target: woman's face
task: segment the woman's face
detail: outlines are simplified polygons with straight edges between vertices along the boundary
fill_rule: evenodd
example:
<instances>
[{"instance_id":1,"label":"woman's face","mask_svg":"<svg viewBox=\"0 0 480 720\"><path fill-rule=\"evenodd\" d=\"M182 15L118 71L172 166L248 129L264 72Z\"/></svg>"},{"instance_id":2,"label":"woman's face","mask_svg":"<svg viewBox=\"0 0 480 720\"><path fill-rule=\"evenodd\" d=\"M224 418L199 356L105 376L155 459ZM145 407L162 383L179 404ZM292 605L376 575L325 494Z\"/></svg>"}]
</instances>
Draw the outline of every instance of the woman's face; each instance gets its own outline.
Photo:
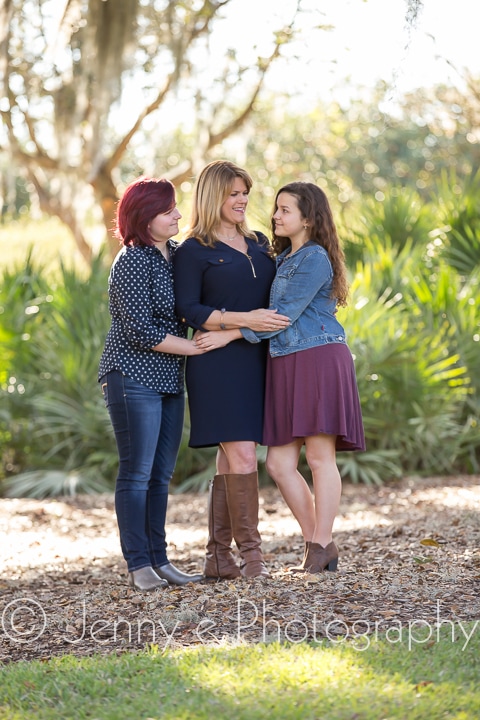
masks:
<instances>
[{"instance_id":1,"label":"woman's face","mask_svg":"<svg viewBox=\"0 0 480 720\"><path fill-rule=\"evenodd\" d=\"M295 196L285 192L281 192L278 196L276 204L276 210L273 216L275 227L275 234L279 237L286 237L292 240L305 234L305 226L306 222L301 213Z\"/></svg>"},{"instance_id":2,"label":"woman's face","mask_svg":"<svg viewBox=\"0 0 480 720\"><path fill-rule=\"evenodd\" d=\"M179 230L178 223L182 216L175 205L173 208L165 213L159 214L152 219L149 224L149 230L154 242L163 243L173 236L177 234Z\"/></svg>"},{"instance_id":3,"label":"woman's face","mask_svg":"<svg viewBox=\"0 0 480 720\"><path fill-rule=\"evenodd\" d=\"M249 191L243 179L237 177L235 179L230 193L222 205L220 215L223 222L230 224L239 224L245 221L245 215L248 202L248 197Z\"/></svg>"}]
</instances>

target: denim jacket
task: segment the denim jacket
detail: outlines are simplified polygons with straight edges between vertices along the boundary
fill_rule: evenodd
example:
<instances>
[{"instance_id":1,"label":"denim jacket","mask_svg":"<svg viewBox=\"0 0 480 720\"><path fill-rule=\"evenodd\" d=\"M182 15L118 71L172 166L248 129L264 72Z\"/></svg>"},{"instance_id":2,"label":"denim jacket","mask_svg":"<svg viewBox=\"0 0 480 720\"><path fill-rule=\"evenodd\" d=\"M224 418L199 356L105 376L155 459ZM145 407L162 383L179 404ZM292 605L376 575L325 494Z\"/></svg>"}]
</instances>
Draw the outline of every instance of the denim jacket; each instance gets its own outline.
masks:
<instances>
[{"instance_id":1,"label":"denim jacket","mask_svg":"<svg viewBox=\"0 0 480 720\"><path fill-rule=\"evenodd\" d=\"M272 332L255 332L247 328L241 328L242 336L250 342L254 343L270 338L270 353L272 357L285 355L302 350L329 343L346 343L345 331L336 318L336 300L331 298L333 271L328 254L324 248L311 240L289 257L285 257L290 251L289 247L276 258L276 275L271 287L270 296L270 308L275 309L281 314L290 317L290 324L288 328Z\"/></svg>"}]
</instances>

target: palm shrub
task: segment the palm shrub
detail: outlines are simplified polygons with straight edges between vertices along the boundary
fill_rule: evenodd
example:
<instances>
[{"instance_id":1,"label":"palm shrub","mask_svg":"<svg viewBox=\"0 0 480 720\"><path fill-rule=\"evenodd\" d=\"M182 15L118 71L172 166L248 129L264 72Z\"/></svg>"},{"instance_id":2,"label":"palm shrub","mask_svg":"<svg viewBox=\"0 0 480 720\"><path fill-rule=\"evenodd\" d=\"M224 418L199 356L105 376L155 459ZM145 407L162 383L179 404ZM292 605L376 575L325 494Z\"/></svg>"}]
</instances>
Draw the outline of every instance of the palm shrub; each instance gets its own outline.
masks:
<instances>
[{"instance_id":1,"label":"palm shrub","mask_svg":"<svg viewBox=\"0 0 480 720\"><path fill-rule=\"evenodd\" d=\"M461 184L453 171L442 174L437 195L438 199L436 204L440 226L432 235L432 248L440 251L441 256L448 265L460 273L464 278L468 278L472 272L476 272L480 266L480 169Z\"/></svg>"},{"instance_id":2,"label":"palm shrub","mask_svg":"<svg viewBox=\"0 0 480 720\"><path fill-rule=\"evenodd\" d=\"M354 270L358 262L361 266L370 265L374 268L380 296L387 287L400 287L402 269L406 260L413 254L418 259L428 241L433 222L432 206L425 204L416 191L407 187L391 187L382 201L370 196L362 199L361 212L355 208L351 209L349 217L342 216L341 234L348 267Z\"/></svg>"},{"instance_id":3,"label":"palm shrub","mask_svg":"<svg viewBox=\"0 0 480 720\"><path fill-rule=\"evenodd\" d=\"M1 406L0 413L0 481L8 474L18 472L24 465L31 450L31 440L33 425L32 401L39 383L39 376L36 371L35 358L36 342L51 300L49 288L42 269L34 266L30 251L23 264L15 269L6 269L3 273L0 289L0 382Z\"/></svg>"},{"instance_id":4,"label":"palm shrub","mask_svg":"<svg viewBox=\"0 0 480 720\"><path fill-rule=\"evenodd\" d=\"M458 181L454 170L448 174L443 172L437 195L437 204L440 227L432 233L432 241L429 247L431 262L441 283L443 274L447 274L450 291L450 302L445 304L444 317L455 330L455 343L472 380L471 391L465 402L463 417L465 425L462 454L466 471L477 472L480 467L480 431L478 419L480 415L480 355L479 351L480 333L479 293L480 273L480 170L474 173L462 183Z\"/></svg>"},{"instance_id":5,"label":"palm shrub","mask_svg":"<svg viewBox=\"0 0 480 720\"><path fill-rule=\"evenodd\" d=\"M409 202L399 195L385 206L371 202L363 219L365 228L355 230L356 266L352 283L350 308L338 315L345 325L356 364L368 449L366 454L340 454L339 461L342 473L354 480L379 481L405 473L450 472L460 464L473 468L478 435L472 412L466 413L469 402L475 394L472 378L478 357L474 350L475 326L478 339L478 307L471 289L464 290L457 300L459 276L444 264L435 266L428 254L432 234L429 230L433 214L416 203L408 206L413 197L409 192Z\"/></svg>"},{"instance_id":6,"label":"palm shrub","mask_svg":"<svg viewBox=\"0 0 480 720\"><path fill-rule=\"evenodd\" d=\"M476 454L480 445L474 407L466 412L476 392L472 378L478 365L478 305L475 301L474 282L468 292L464 286L457 301L458 277L446 265L436 275L423 260L425 247L410 248L407 244L400 252L393 250L395 264L383 251L375 252L371 241L372 256L378 259L358 264L352 281L349 307L339 312L339 319L345 326L349 344L354 356L367 444L366 453L339 453L337 457L342 476L350 481L379 484L406 474L449 473L461 470L474 470ZM391 270L387 286L381 269L386 263ZM308 470L302 453L302 469L308 476Z\"/></svg>"},{"instance_id":7,"label":"palm shrub","mask_svg":"<svg viewBox=\"0 0 480 720\"><path fill-rule=\"evenodd\" d=\"M205 491L208 487L209 482L215 474L216 468L216 459L217 447L205 448L191 448L188 446L190 431L190 418L188 408L188 403L186 403L185 418L180 448L174 474L172 480L172 485L175 492L179 493L191 491Z\"/></svg>"},{"instance_id":8,"label":"palm shrub","mask_svg":"<svg viewBox=\"0 0 480 720\"><path fill-rule=\"evenodd\" d=\"M469 380L469 384L458 420L463 426L463 433L459 439L460 445L458 458L461 468L468 472L477 472L480 466L480 427L478 421L480 414L480 305L479 299L480 268L470 274L467 280L447 264L442 255L434 270L429 270L425 267L422 272L410 277L408 298L410 310L423 324L433 337L442 332L448 337L450 351L458 355L458 364L465 368Z\"/></svg>"},{"instance_id":9,"label":"palm shrub","mask_svg":"<svg viewBox=\"0 0 480 720\"><path fill-rule=\"evenodd\" d=\"M424 473L477 472L480 464L479 393L480 364L479 269L470 260L457 268L444 252L454 218L447 223L447 202L439 199L440 215L436 219L431 207L419 204L416 194L396 191L382 203L369 200L352 231L347 231L347 257L352 279L350 307L339 312L355 359L367 441L366 453L339 453L338 461L343 476L354 482L380 483L405 474ZM4 271L0 292L0 439L2 491L14 495L56 495L60 493L112 489L117 465L117 455L110 423L96 379L98 363L110 320L107 305L107 270L100 256L86 275L63 267L54 275L33 264L29 255L21 267ZM215 449L188 449L189 421L187 408L183 438L173 482L177 490L204 489L215 470ZM258 448L262 482L268 482L264 467L265 448ZM457 207L463 207L461 198L456 194Z\"/></svg>"},{"instance_id":10,"label":"palm shrub","mask_svg":"<svg viewBox=\"0 0 480 720\"><path fill-rule=\"evenodd\" d=\"M3 461L2 490L6 495L39 497L112 490L118 465L114 436L97 380L98 365L110 320L107 295L108 271L100 255L86 274L61 264L58 273L52 275L39 266L34 267L29 258L25 267L4 273L0 306L3 310L0 327L2 341L2 410L0 416L0 438ZM182 443L172 485L186 484L185 489L206 487L215 465L215 449L188 449L189 421L187 410Z\"/></svg>"},{"instance_id":11,"label":"palm shrub","mask_svg":"<svg viewBox=\"0 0 480 720\"><path fill-rule=\"evenodd\" d=\"M89 276L84 278L75 270L62 265L58 277L49 280L45 296L48 300L38 315L34 331L29 337L28 362L22 358L23 383L25 390L16 409L28 428L29 440L20 473L4 480L4 488L7 494L26 494L34 496L56 495L65 492L94 491L111 489L116 465L116 452L109 421L96 380L98 363L109 321L107 302L107 272L100 256L94 260Z\"/></svg>"},{"instance_id":12,"label":"palm shrub","mask_svg":"<svg viewBox=\"0 0 480 720\"><path fill-rule=\"evenodd\" d=\"M449 329L444 327L432 333L411 315L403 297L397 297L393 300L382 298L365 303L368 275L356 279L352 288L353 310L345 318L345 324L355 362L368 448L377 454L389 450L389 464L396 463L397 474L428 472L448 472L452 470L458 455L459 437L462 431L461 412L468 389L467 369L459 362L459 355L451 350ZM384 480L393 475L387 463L380 477ZM356 461L365 463L368 459L360 454L354 456Z\"/></svg>"}]
</instances>

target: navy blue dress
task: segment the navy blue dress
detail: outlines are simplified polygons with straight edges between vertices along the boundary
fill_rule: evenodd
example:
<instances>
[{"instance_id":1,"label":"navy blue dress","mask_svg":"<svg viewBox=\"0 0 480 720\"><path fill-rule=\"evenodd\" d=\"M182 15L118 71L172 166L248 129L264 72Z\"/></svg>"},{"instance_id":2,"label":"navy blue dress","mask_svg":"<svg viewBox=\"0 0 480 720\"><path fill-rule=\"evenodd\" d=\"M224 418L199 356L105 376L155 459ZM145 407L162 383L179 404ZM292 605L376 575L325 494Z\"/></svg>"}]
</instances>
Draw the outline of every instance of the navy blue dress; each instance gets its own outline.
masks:
<instances>
[{"instance_id":1,"label":"navy blue dress","mask_svg":"<svg viewBox=\"0 0 480 720\"><path fill-rule=\"evenodd\" d=\"M262 442L263 414L267 342L252 344L240 338L224 347L199 356L188 357L186 365L186 383L191 427L189 447L208 447L231 441L247 441ZM202 245L193 237L182 242L174 255L174 278L177 313L182 322L195 329L201 329L203 324L214 310L246 311L269 307L269 290L275 274L275 265L268 253L268 241L264 235L257 233L258 242L245 237L250 258L220 241L214 248Z\"/></svg>"}]
</instances>

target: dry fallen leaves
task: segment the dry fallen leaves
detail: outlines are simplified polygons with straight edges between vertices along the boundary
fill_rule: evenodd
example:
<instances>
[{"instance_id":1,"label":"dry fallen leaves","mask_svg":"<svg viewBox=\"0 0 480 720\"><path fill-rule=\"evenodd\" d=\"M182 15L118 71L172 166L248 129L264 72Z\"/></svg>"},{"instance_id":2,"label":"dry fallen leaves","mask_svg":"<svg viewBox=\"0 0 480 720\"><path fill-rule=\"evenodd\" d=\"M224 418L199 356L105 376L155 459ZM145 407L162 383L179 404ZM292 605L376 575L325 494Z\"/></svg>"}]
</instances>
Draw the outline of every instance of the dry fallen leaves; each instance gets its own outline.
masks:
<instances>
[{"instance_id":1,"label":"dry fallen leaves","mask_svg":"<svg viewBox=\"0 0 480 720\"><path fill-rule=\"evenodd\" d=\"M125 565L120 554L112 495L39 501L22 499L0 499L0 545L4 570L0 586L0 662L46 658L67 653L86 655L135 651L151 644L163 649L200 645L278 640L287 641L358 638L381 632L399 633L404 625L414 629L419 643L427 640L428 631L442 623L472 621L480 617L480 488L477 476L407 480L380 488L346 485L334 536L340 549L339 571L317 575L289 574L285 568L301 559L303 544L298 528L275 487L261 491L260 527L266 560L271 572L271 578L193 584L140 595L127 586ZM172 495L167 519L170 560L187 572L201 570L206 536L206 495Z\"/></svg>"}]
</instances>

